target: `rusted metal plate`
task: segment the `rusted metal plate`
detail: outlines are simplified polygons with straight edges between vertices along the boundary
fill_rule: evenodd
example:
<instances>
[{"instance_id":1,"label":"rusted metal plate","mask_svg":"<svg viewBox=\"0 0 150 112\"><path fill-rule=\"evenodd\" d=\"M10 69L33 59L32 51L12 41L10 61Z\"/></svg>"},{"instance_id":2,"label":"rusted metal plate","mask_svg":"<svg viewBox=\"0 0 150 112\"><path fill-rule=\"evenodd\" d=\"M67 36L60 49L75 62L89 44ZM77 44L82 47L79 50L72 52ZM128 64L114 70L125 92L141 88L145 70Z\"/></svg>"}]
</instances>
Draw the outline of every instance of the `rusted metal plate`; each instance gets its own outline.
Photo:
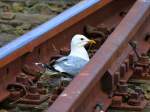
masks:
<instances>
[{"instance_id":1,"label":"rusted metal plate","mask_svg":"<svg viewBox=\"0 0 150 112\"><path fill-rule=\"evenodd\" d=\"M85 110L86 105L84 105L88 98L90 103L94 98L94 93L93 89L99 81L100 79L106 71L107 70L111 67L112 63L118 58L124 49L126 47L129 40L132 39L141 26L145 21L149 14L150 3L144 1L138 0L134 5L130 11L116 29L110 36L106 42L104 44L97 52L91 60L90 62L71 83L59 97L55 102L48 110L50 112L75 112L80 109L84 112L84 111L87 112L86 108ZM99 97L99 99L103 99L105 97ZM109 99L107 104L108 106L109 104ZM92 99L90 96L92 96L93 95ZM105 98L104 101L106 101ZM105 107L104 110L106 109Z\"/></svg>"}]
</instances>

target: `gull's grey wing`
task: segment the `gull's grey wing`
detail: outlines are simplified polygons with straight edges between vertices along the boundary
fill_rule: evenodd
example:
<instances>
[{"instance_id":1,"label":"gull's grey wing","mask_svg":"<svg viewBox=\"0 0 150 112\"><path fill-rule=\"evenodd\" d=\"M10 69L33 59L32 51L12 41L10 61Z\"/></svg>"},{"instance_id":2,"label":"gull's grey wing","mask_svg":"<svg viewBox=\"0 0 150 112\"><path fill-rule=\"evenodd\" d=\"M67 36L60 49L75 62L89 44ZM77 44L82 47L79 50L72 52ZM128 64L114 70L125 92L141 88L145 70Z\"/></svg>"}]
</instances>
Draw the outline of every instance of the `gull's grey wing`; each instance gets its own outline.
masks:
<instances>
[{"instance_id":1,"label":"gull's grey wing","mask_svg":"<svg viewBox=\"0 0 150 112\"><path fill-rule=\"evenodd\" d=\"M61 67L65 72L72 75L77 75L75 74L79 73L79 71L89 62L81 58L72 56L68 56L68 57L61 59L62 60L58 62L60 63L55 64Z\"/></svg>"}]
</instances>

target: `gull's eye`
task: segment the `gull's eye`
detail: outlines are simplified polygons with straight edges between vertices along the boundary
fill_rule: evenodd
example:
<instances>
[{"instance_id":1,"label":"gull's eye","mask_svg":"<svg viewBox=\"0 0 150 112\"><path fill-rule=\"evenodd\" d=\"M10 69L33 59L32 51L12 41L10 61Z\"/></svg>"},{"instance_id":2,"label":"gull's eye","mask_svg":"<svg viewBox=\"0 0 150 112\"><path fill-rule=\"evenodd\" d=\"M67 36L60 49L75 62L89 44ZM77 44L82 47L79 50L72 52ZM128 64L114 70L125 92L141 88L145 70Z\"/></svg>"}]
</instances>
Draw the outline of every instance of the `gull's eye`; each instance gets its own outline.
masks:
<instances>
[{"instance_id":1,"label":"gull's eye","mask_svg":"<svg viewBox=\"0 0 150 112\"><path fill-rule=\"evenodd\" d=\"M84 40L84 38L81 38L81 40Z\"/></svg>"}]
</instances>

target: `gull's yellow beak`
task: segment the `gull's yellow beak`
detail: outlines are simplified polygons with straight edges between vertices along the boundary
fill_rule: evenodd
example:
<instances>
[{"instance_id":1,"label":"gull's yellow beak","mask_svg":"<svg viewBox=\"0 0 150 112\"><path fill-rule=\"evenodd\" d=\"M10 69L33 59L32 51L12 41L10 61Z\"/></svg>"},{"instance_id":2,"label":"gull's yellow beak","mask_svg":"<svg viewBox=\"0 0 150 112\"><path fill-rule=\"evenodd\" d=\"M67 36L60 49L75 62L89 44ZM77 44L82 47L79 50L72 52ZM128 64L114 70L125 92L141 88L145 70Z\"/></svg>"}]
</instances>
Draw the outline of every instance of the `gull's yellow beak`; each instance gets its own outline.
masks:
<instances>
[{"instance_id":1,"label":"gull's yellow beak","mask_svg":"<svg viewBox=\"0 0 150 112\"><path fill-rule=\"evenodd\" d=\"M88 40L90 41L87 43L92 44L96 44L96 41L92 40Z\"/></svg>"}]
</instances>

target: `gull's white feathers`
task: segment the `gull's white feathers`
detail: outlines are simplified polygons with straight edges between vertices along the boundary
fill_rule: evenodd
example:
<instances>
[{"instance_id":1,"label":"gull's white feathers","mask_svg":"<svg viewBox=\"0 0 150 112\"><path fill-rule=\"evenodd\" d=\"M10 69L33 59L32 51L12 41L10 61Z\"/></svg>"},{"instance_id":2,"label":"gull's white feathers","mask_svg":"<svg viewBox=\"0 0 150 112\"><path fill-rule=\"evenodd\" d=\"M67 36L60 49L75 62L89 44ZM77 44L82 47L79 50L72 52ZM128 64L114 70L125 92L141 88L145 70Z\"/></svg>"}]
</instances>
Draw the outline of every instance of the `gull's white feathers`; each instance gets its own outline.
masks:
<instances>
[{"instance_id":1,"label":"gull's white feathers","mask_svg":"<svg viewBox=\"0 0 150 112\"><path fill-rule=\"evenodd\" d=\"M76 75L88 62L89 60L89 56L85 48L84 47L90 40L86 37L83 35L78 34L74 36L71 41L71 51L69 55L61 58L57 60L55 64L53 66L56 70L60 72L64 72L72 75Z\"/></svg>"},{"instance_id":2,"label":"gull's white feathers","mask_svg":"<svg viewBox=\"0 0 150 112\"><path fill-rule=\"evenodd\" d=\"M72 38L71 45L71 51L69 55L70 56L74 56L79 57L88 61L89 61L89 56L84 46L90 41L88 38L82 35L78 35L80 34L76 35Z\"/></svg>"}]
</instances>

